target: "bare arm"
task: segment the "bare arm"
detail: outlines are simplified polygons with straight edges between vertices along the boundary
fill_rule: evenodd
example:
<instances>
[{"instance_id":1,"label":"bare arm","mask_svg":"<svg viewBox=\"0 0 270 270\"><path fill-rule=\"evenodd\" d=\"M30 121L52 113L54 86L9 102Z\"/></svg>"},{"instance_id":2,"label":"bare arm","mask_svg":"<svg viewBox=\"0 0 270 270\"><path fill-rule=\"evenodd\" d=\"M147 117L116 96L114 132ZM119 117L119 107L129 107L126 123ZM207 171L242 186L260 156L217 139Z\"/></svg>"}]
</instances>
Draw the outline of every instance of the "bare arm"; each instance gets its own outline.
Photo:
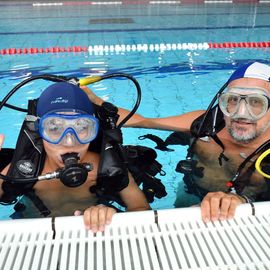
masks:
<instances>
[{"instance_id":1,"label":"bare arm","mask_svg":"<svg viewBox=\"0 0 270 270\"><path fill-rule=\"evenodd\" d=\"M4 135L2 134L0 134L0 150L1 150L4 139Z\"/></svg>"},{"instance_id":2,"label":"bare arm","mask_svg":"<svg viewBox=\"0 0 270 270\"><path fill-rule=\"evenodd\" d=\"M133 178L131 174L129 174L129 185L124 189L120 192L121 199L123 200L127 207L127 211L137 211L148 210L151 208L150 207L143 192L141 191L136 183Z\"/></svg>"},{"instance_id":3,"label":"bare arm","mask_svg":"<svg viewBox=\"0 0 270 270\"><path fill-rule=\"evenodd\" d=\"M189 112L185 114L175 116L171 116L162 118L147 118L142 116L138 114L136 114L124 125L128 127L145 128L153 129L166 130L177 131L188 132L190 129L192 122L198 117L204 113L204 111L200 110L196 111ZM120 108L119 111L120 115L120 119L122 119L128 112L127 110L123 109Z\"/></svg>"},{"instance_id":4,"label":"bare arm","mask_svg":"<svg viewBox=\"0 0 270 270\"><path fill-rule=\"evenodd\" d=\"M4 135L2 134L0 134L0 152L2 147L4 140ZM1 197L3 193L2 186L3 181L4 180L0 179L0 197ZM2 171L1 173L3 173Z\"/></svg>"},{"instance_id":5,"label":"bare arm","mask_svg":"<svg viewBox=\"0 0 270 270\"><path fill-rule=\"evenodd\" d=\"M94 232L100 231L104 231L106 225L110 224L113 216L117 212L114 208L103 205L99 205L95 206L88 207L84 212L84 221L86 229L90 229ZM129 185L125 189L120 192L120 196L126 205L128 211L135 211L146 210L151 209L142 191L138 187L130 173L129 175ZM74 215L80 215L79 211L75 211Z\"/></svg>"},{"instance_id":6,"label":"bare arm","mask_svg":"<svg viewBox=\"0 0 270 270\"><path fill-rule=\"evenodd\" d=\"M204 113L203 109L202 110L194 111L186 113L181 115L162 118L147 118L138 114L133 115L132 118L124 125L127 127L144 128L165 130L180 131L185 132L189 131L192 123L197 117ZM97 105L101 105L104 101L93 93L88 87L83 86L82 88L86 93L91 101ZM120 107L118 112L120 116L118 122L119 123L121 121L128 115L129 111Z\"/></svg>"},{"instance_id":7,"label":"bare arm","mask_svg":"<svg viewBox=\"0 0 270 270\"><path fill-rule=\"evenodd\" d=\"M91 102L97 105L101 106L104 101L104 100L99 97L96 95L94 93L91 89L86 86L80 86L80 87L87 95Z\"/></svg>"}]
</instances>

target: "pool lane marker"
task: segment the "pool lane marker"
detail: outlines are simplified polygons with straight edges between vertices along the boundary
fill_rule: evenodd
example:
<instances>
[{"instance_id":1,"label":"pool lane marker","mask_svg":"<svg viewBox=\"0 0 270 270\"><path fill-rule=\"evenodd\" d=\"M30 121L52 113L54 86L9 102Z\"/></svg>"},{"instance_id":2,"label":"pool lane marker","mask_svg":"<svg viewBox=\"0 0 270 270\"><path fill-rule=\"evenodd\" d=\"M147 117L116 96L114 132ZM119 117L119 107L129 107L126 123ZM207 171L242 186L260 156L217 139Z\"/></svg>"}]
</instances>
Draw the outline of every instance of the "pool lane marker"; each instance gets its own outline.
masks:
<instances>
[{"instance_id":1,"label":"pool lane marker","mask_svg":"<svg viewBox=\"0 0 270 270\"><path fill-rule=\"evenodd\" d=\"M266 3L270 3L270 0L136 0L130 1L124 0L122 1L75 1L53 2L36 2L32 3L33 8L34 7L38 7L57 6L69 6L92 5L125 5L148 4L158 4L156 5L164 4L168 5L167 4L171 5L173 4L177 5L182 4L186 5L187 4L240 4L244 4L257 3L261 4Z\"/></svg>"},{"instance_id":2,"label":"pool lane marker","mask_svg":"<svg viewBox=\"0 0 270 270\"><path fill-rule=\"evenodd\" d=\"M58 46L46 48L6 48L0 49L0 55L30 54L36 54L59 53L74 53L87 52L90 54L114 53L129 52L133 52L164 51L195 50L221 49L234 48L270 48L270 40L265 42L234 42L212 43L183 43L149 44L125 45L121 44L111 45L98 45L82 46L60 47Z\"/></svg>"}]
</instances>

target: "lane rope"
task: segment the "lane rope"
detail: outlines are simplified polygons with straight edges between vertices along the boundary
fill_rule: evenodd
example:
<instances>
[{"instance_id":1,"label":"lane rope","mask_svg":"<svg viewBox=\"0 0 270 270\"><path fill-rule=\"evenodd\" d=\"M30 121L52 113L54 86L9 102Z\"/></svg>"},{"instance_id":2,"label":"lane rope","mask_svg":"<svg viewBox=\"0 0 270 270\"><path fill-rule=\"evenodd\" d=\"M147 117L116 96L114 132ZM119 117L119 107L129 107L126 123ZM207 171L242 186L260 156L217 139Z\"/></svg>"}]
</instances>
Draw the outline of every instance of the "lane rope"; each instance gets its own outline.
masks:
<instances>
[{"instance_id":1,"label":"lane rope","mask_svg":"<svg viewBox=\"0 0 270 270\"><path fill-rule=\"evenodd\" d=\"M89 54L102 53L109 53L132 52L136 52L161 51L161 52L165 51L192 50L201 50L216 49L239 48L248 48L252 49L257 48L270 48L270 40L265 42L234 42L212 43L177 43L145 44L141 44L125 45L121 44L111 45L100 45L80 46L60 47L58 46L46 48L6 48L0 49L0 55L30 54L36 54L59 53L73 53L88 52Z\"/></svg>"},{"instance_id":2,"label":"lane rope","mask_svg":"<svg viewBox=\"0 0 270 270\"><path fill-rule=\"evenodd\" d=\"M38 7L57 6L67 6L90 5L128 5L145 4L156 5L154 4L160 5L164 4L165 5L193 4L247 4L254 3L265 4L270 3L270 0L215 0L132 0L130 1L124 0L122 1L80 1L58 2L36 2L32 3L33 8L34 7Z\"/></svg>"},{"instance_id":3,"label":"lane rope","mask_svg":"<svg viewBox=\"0 0 270 270\"><path fill-rule=\"evenodd\" d=\"M21 6L19 5L27 6L31 6L35 8L59 7L68 6L85 6L89 5L98 6L105 6L109 5L113 6L122 5L153 5L196 5L201 4L199 5L207 4L205 5L214 4L269 4L270 0L126 0L118 1L74 1L52 2L53 1L45 2L32 2L28 1L28 2L22 1L24 2L16 1L7 1L0 4L2 6Z\"/></svg>"}]
</instances>

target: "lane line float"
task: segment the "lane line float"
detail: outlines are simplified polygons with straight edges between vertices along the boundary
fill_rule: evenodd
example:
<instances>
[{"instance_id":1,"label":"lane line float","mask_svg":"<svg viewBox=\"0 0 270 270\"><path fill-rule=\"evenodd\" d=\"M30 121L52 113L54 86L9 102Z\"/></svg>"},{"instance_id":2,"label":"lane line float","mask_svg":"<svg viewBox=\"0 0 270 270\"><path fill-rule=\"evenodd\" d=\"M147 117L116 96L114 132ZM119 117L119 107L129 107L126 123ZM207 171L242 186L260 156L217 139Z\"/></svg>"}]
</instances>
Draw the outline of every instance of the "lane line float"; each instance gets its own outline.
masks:
<instances>
[{"instance_id":1,"label":"lane line float","mask_svg":"<svg viewBox=\"0 0 270 270\"><path fill-rule=\"evenodd\" d=\"M261 48L270 48L270 41L266 41L264 42L237 42L209 43L206 42L202 43L178 43L144 44L138 44L126 45L122 44L110 45L100 45L80 46L59 47L59 46L44 48L6 48L0 49L0 55L32 54L60 53L74 53L87 52L91 54L96 53L109 53L132 52L141 52L155 51L196 50L220 49L237 48L248 48L252 49Z\"/></svg>"}]
</instances>

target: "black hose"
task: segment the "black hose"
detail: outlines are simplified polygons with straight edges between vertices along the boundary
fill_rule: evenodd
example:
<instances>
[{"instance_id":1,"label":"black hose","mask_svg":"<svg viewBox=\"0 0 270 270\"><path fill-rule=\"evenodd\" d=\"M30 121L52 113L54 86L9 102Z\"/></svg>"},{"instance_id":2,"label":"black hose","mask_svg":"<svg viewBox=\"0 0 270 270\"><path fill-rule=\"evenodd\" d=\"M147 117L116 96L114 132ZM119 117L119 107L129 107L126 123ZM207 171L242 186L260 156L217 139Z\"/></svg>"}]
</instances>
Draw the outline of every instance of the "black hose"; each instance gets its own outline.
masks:
<instances>
[{"instance_id":1,"label":"black hose","mask_svg":"<svg viewBox=\"0 0 270 270\"><path fill-rule=\"evenodd\" d=\"M8 176L1 174L0 173L0 178L13 184L24 183L33 183L37 181L38 181L38 177L24 178L12 178Z\"/></svg>"},{"instance_id":2,"label":"black hose","mask_svg":"<svg viewBox=\"0 0 270 270\"><path fill-rule=\"evenodd\" d=\"M12 95L20 88L24 85L34 80L41 79L47 80L55 82L64 82L69 81L69 78L62 76L53 75L47 74L43 74L45 75L37 75L26 79L14 87L4 98L0 103L0 110L5 106L18 111L27 112L27 109L21 108L13 105L7 104L7 102ZM135 85L137 92L137 99L135 104L133 108L127 116L119 123L118 128L120 128L134 115L138 108L140 104L141 100L141 90L140 86L138 82L135 78L130 75L123 73L116 73L112 74L102 75L101 80L117 77L124 77L130 79Z\"/></svg>"},{"instance_id":3,"label":"black hose","mask_svg":"<svg viewBox=\"0 0 270 270\"><path fill-rule=\"evenodd\" d=\"M130 75L122 73L115 73L113 74L103 75L101 80L102 80L115 77L125 77L131 80L135 85L137 92L137 99L135 104L133 108L127 116L118 124L118 128L120 128L134 115L138 108L140 104L141 100L141 90L140 86L138 82L135 78Z\"/></svg>"},{"instance_id":4,"label":"black hose","mask_svg":"<svg viewBox=\"0 0 270 270\"><path fill-rule=\"evenodd\" d=\"M45 74L43 75L37 75L26 79L14 87L4 98L0 103L0 110L5 106L9 107L14 105L8 105L7 102L12 95L24 85L34 80L41 79L47 80L55 82L61 82L69 80L67 78L62 76L50 75ZM22 108L16 107L15 107L11 109L14 109L22 111L28 110Z\"/></svg>"}]
</instances>

